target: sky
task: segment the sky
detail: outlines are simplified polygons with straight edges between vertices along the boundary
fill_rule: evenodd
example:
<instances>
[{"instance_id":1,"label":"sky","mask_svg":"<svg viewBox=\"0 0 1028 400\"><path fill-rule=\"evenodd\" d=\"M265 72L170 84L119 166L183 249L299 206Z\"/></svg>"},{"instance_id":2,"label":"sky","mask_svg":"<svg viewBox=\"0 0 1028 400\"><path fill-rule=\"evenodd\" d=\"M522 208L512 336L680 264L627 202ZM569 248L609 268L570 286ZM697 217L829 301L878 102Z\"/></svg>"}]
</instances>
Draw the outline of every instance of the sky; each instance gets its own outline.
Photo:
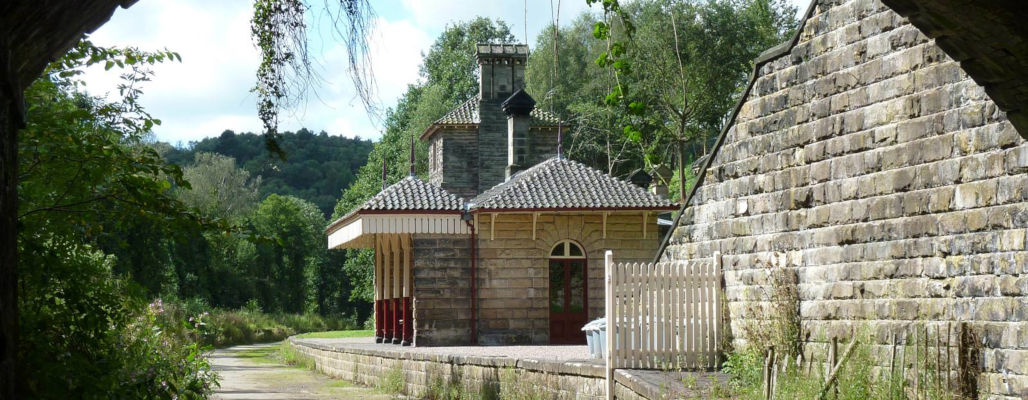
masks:
<instances>
[{"instance_id":1,"label":"sky","mask_svg":"<svg viewBox=\"0 0 1028 400\"><path fill-rule=\"evenodd\" d=\"M256 98L250 92L259 58L250 36L251 0L142 0L129 8L116 11L110 21L91 35L91 41L100 46L136 47L142 50L168 49L180 53L183 62L168 62L155 66L153 80L145 84L141 102L152 115L164 122L153 130L158 140L180 145L218 135L226 129L242 132L261 132L262 126L256 112ZM507 21L518 42L534 43L559 6L561 26L565 26L589 8L583 0L375 0L371 4L375 12L374 27L368 38L371 49L371 63L376 81L376 98L380 108L393 106L409 84L417 82L421 57L447 25L481 16ZM377 139L381 134L381 121L368 115L354 91L347 73L345 48L332 37L326 18L320 18L322 2L311 0L311 53L320 81L314 85L312 93L296 107L280 114L280 131L292 131L305 127L315 132L324 131L331 135ZM118 72L97 66L87 70L84 79L91 94L117 96ZM810 0L790 0L803 12Z\"/></svg>"}]
</instances>

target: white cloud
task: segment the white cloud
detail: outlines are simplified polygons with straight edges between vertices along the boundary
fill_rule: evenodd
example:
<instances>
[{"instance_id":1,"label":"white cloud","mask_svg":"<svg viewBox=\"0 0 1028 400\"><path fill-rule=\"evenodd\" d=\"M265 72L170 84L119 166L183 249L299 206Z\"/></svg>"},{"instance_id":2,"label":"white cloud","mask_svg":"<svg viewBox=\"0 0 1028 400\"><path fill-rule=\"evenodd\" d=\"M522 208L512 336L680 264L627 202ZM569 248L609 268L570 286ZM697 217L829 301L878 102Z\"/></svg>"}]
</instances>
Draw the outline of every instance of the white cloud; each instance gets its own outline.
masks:
<instances>
[{"instance_id":1,"label":"white cloud","mask_svg":"<svg viewBox=\"0 0 1028 400\"><path fill-rule=\"evenodd\" d=\"M118 11L110 22L96 32L91 39L98 45L123 47L132 46L145 50L167 49L180 53L183 62L167 62L154 67L154 80L144 85L143 105L156 117L165 122L154 131L160 139L172 142L193 140L218 134L225 129L244 130L254 126L256 120L254 100L249 91L259 57L249 38L249 4L236 3L234 8L228 2L182 1L142 1L127 10ZM116 95L117 72L97 67L87 71L85 78L91 93ZM214 121L233 122L240 125L211 126ZM226 118L227 115L249 115L251 118Z\"/></svg>"},{"instance_id":2,"label":"white cloud","mask_svg":"<svg viewBox=\"0 0 1028 400\"><path fill-rule=\"evenodd\" d=\"M256 114L255 97L248 91L254 82L258 55L249 36L250 2L194 0L154 1L138 2L127 10L119 10L110 21L93 35L94 43L104 46L134 46L146 50L167 48L180 53L184 61L156 65L154 80L144 85L143 105L164 124L154 129L158 138L172 143L186 142L218 135L225 129L259 132L263 128ZM524 1L483 2L475 0L391 0L396 3L374 2L378 14L369 40L372 56L372 68L382 109L393 106L409 85L416 82L422 55L446 25L479 16L502 19L510 23L518 41L524 41ZM305 127L311 130L374 139L380 136L381 123L369 117L355 94L347 69L345 48L331 37L326 18L312 18L312 50L321 78L311 97L294 110L286 110L280 117L280 130L294 130ZM117 95L118 72L95 67L85 77L90 93ZM551 12L549 0L528 0L529 43L533 43L539 31L550 22ZM586 6L583 0L561 1L561 25L573 20Z\"/></svg>"}]
</instances>

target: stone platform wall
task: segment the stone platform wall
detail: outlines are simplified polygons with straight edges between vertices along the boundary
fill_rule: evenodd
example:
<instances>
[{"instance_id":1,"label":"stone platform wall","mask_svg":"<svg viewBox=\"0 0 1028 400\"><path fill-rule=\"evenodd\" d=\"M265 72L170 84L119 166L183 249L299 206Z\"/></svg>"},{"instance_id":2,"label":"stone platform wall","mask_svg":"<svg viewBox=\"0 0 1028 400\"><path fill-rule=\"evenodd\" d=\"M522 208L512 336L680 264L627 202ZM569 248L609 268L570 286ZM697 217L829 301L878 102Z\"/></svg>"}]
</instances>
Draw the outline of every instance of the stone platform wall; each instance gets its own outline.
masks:
<instances>
[{"instance_id":1,"label":"stone platform wall","mask_svg":"<svg viewBox=\"0 0 1028 400\"><path fill-rule=\"evenodd\" d=\"M865 327L881 341L916 324L970 321L983 338L981 390L998 398L1028 398L1028 178L1028 145L988 96L951 58L915 27L876 0L820 0L793 45L776 48L760 58L753 83L670 240L663 258L689 259L722 252L732 328L740 345L748 327L760 326L770 288L768 274L771 267L788 267L797 272L803 329L814 350L824 349L818 342L835 335L848 335L852 328Z\"/></svg>"},{"instance_id":2,"label":"stone platform wall","mask_svg":"<svg viewBox=\"0 0 1028 400\"><path fill-rule=\"evenodd\" d=\"M339 348L291 337L290 343L297 351L313 359L318 371L330 376L368 386L387 386L395 383L403 387L402 393L413 398L426 398L430 391L445 388L448 382L452 382L473 398L490 399L513 398L604 400L604 371L601 365L569 362L522 360L505 357L482 357L435 355L400 350L385 351ZM620 393L632 392L622 389Z\"/></svg>"}]
</instances>

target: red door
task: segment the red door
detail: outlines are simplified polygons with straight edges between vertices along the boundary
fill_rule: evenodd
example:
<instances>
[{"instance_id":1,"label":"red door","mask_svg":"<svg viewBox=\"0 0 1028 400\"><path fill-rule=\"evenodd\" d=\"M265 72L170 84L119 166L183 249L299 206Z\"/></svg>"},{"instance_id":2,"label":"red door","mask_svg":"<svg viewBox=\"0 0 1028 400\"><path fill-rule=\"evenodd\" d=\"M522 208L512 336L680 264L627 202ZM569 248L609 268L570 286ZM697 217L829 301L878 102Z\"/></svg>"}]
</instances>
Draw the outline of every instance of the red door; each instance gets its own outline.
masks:
<instances>
[{"instance_id":1,"label":"red door","mask_svg":"<svg viewBox=\"0 0 1028 400\"><path fill-rule=\"evenodd\" d=\"M586 342L585 334L581 330L587 321L587 314L586 259L549 259L549 276L550 344L582 344Z\"/></svg>"}]
</instances>

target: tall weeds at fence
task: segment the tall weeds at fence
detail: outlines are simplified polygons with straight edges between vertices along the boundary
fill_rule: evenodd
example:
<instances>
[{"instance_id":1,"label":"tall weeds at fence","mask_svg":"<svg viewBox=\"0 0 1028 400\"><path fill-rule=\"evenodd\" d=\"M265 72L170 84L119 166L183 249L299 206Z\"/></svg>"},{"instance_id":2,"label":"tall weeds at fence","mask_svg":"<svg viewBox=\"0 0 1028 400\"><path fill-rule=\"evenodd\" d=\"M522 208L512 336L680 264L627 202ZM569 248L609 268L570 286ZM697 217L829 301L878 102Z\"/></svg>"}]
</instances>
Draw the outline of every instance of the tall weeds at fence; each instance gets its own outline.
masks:
<instances>
[{"instance_id":1,"label":"tall weeds at fence","mask_svg":"<svg viewBox=\"0 0 1028 400\"><path fill-rule=\"evenodd\" d=\"M766 270L768 282L764 287L763 299L759 299L759 305L749 306L749 318L743 326L744 335L756 349L763 349L773 345L779 354L793 358L802 355L803 333L801 323L797 270L788 266L787 255L780 253L774 253L770 260L758 262Z\"/></svg>"},{"instance_id":2,"label":"tall weeds at fence","mask_svg":"<svg viewBox=\"0 0 1028 400\"><path fill-rule=\"evenodd\" d=\"M934 400L952 400L975 399L978 393L977 383L980 370L980 345L970 324L931 324L913 324L903 332L885 339L876 338L865 332L839 338L842 343L858 340L850 359L838 362L840 369L834 385L828 385L831 351L823 351L822 345L809 345L806 357L791 358L777 357L769 362L761 350L752 345L729 355L723 371L731 374L736 394L745 399L817 399L823 388L827 394L824 399L839 400L897 400L901 399ZM767 385L765 366L768 362L773 371L775 381L769 394L762 389ZM877 357L871 353L875 343L878 348Z\"/></svg>"}]
</instances>

